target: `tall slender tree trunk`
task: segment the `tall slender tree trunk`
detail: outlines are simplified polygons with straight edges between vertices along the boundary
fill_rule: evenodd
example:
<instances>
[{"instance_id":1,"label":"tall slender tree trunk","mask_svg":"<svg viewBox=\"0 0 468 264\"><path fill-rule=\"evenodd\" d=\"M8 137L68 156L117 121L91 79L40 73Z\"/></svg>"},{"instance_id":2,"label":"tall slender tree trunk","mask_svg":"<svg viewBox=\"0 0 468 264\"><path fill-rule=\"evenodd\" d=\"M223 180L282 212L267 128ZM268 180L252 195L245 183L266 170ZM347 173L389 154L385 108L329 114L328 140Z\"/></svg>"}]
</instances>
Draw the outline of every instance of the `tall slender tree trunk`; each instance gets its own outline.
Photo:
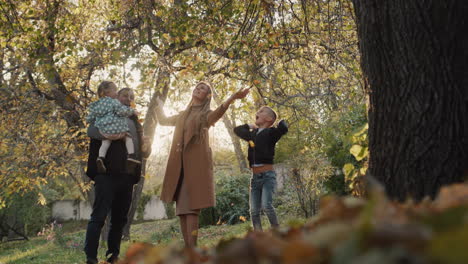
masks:
<instances>
[{"instance_id":1,"label":"tall slender tree trunk","mask_svg":"<svg viewBox=\"0 0 468 264\"><path fill-rule=\"evenodd\" d=\"M152 144L157 124L157 118L155 114L156 104L156 98L159 97L164 101L166 100L167 94L169 90L170 78L170 74L169 70L163 67L159 71L156 83L155 92L152 97L145 117L145 121L143 127L144 135L148 137L150 141L150 145ZM131 207L130 207L128 215L128 221L123 231L123 236L126 240L130 238L130 227L134 219L139 200L140 200L144 185L145 181L145 177L142 177L139 182L134 188ZM142 176L145 176L146 172L146 158L142 164ZM152 151L158 151L157 149Z\"/></svg>"},{"instance_id":2,"label":"tall slender tree trunk","mask_svg":"<svg viewBox=\"0 0 468 264\"><path fill-rule=\"evenodd\" d=\"M363 71L366 79L370 102L369 109L369 144L370 150L368 174L380 181L391 198L401 200L411 197L419 200L427 196L434 197L441 186L463 180L468 163L467 150L468 117L467 113L468 65L468 2L455 0L439 1L420 0L406 1L353 0L356 16Z\"/></svg>"},{"instance_id":3,"label":"tall slender tree trunk","mask_svg":"<svg viewBox=\"0 0 468 264\"><path fill-rule=\"evenodd\" d=\"M229 113L226 113L223 117L222 119L225 126L230 136L234 149L238 163L239 169L242 171L248 169L247 165L246 158L242 150L241 145L240 139L236 136L234 132L235 122L235 117L233 113L229 116ZM223 103L219 96L213 88L213 98L218 105L222 104Z\"/></svg>"}]
</instances>

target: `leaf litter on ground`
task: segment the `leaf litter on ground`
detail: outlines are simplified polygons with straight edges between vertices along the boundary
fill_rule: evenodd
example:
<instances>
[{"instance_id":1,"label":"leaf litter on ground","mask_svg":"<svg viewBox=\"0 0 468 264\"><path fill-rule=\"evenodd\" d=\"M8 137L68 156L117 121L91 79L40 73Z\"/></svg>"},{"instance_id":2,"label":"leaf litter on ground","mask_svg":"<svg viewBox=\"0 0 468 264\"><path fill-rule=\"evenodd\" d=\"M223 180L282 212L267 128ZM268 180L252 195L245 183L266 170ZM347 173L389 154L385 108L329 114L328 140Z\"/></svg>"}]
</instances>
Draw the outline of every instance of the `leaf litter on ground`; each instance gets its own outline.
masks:
<instances>
[{"instance_id":1,"label":"leaf litter on ground","mask_svg":"<svg viewBox=\"0 0 468 264\"><path fill-rule=\"evenodd\" d=\"M339 264L343 263L370 264L402 263L415 264L457 264L468 263L468 251L465 247L468 243L468 184L456 184L442 188L435 200L426 199L418 203L411 201L400 203L388 200L381 190L372 190L367 200L361 198L328 196L321 200L318 214L302 225L295 224L264 232L249 231L244 237L222 240L214 247L184 249L176 245L163 246L146 243L135 243L130 246L120 264L210 263L232 264L236 263L251 264L255 263L283 263L287 264L324 263Z\"/></svg>"}]
</instances>

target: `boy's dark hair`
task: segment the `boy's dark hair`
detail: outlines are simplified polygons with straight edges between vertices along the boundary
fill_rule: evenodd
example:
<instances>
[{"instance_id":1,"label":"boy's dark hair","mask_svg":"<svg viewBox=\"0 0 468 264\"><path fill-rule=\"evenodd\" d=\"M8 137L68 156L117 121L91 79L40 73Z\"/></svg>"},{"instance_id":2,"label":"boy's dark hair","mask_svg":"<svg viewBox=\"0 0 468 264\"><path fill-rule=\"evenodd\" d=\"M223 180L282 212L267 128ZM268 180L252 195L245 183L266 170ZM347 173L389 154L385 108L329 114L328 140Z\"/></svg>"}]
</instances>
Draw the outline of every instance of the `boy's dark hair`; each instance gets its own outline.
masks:
<instances>
[{"instance_id":1,"label":"boy's dark hair","mask_svg":"<svg viewBox=\"0 0 468 264\"><path fill-rule=\"evenodd\" d=\"M101 98L102 97L106 96L107 93L110 89L115 88L115 89L117 88L115 84L111 81L104 81L100 83L97 89L98 96Z\"/></svg>"}]
</instances>

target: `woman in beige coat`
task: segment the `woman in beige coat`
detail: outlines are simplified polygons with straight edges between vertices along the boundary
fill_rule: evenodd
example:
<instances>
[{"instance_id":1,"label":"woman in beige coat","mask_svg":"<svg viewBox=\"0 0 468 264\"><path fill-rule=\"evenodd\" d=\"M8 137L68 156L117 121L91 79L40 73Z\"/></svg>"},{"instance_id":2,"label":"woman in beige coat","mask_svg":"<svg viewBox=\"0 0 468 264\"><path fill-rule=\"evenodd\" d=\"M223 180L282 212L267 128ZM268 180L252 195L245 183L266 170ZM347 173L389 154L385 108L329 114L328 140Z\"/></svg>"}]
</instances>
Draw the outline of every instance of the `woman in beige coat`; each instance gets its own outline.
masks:
<instances>
[{"instance_id":1,"label":"woman in beige coat","mask_svg":"<svg viewBox=\"0 0 468 264\"><path fill-rule=\"evenodd\" d=\"M158 98L157 114L160 125L175 126L174 134L162 188L161 199L166 202L176 201L176 213L179 217L181 229L186 247L195 247L198 235L198 216L200 209L215 206L215 196L213 174L212 152L209 144L208 129L220 119L234 100L243 98L248 94L249 89L240 90L232 95L222 104L214 110L210 110L211 94L211 86L205 82L200 82L195 87L192 93L192 99L185 110L174 116L166 117L163 110L163 102Z\"/></svg>"}]
</instances>

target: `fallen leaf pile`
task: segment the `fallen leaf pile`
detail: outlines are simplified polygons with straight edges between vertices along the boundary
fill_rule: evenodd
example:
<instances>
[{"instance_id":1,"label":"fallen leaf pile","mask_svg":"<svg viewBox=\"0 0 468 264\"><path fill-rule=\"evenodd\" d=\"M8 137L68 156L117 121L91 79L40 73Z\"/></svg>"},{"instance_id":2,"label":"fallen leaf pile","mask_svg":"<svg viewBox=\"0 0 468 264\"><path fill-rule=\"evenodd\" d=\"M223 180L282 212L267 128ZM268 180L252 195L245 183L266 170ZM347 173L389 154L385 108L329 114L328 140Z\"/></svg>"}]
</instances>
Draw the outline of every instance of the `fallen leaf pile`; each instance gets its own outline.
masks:
<instances>
[{"instance_id":1,"label":"fallen leaf pile","mask_svg":"<svg viewBox=\"0 0 468 264\"><path fill-rule=\"evenodd\" d=\"M458 184L442 188L435 201L425 200L417 204L413 202L399 203L389 201L381 191L374 191L368 200L351 197L326 197L321 200L319 214L300 227L286 227L266 232L250 232L244 237L220 241L216 247L191 250L178 248L174 246L161 246L144 243L135 243L127 250L125 259L121 260L119 264L214 263L232 264L275 263L300 264L304 263L339 264L343 263L360 264L388 264L392 263L419 264L449 264L468 263L468 184Z\"/></svg>"}]
</instances>

